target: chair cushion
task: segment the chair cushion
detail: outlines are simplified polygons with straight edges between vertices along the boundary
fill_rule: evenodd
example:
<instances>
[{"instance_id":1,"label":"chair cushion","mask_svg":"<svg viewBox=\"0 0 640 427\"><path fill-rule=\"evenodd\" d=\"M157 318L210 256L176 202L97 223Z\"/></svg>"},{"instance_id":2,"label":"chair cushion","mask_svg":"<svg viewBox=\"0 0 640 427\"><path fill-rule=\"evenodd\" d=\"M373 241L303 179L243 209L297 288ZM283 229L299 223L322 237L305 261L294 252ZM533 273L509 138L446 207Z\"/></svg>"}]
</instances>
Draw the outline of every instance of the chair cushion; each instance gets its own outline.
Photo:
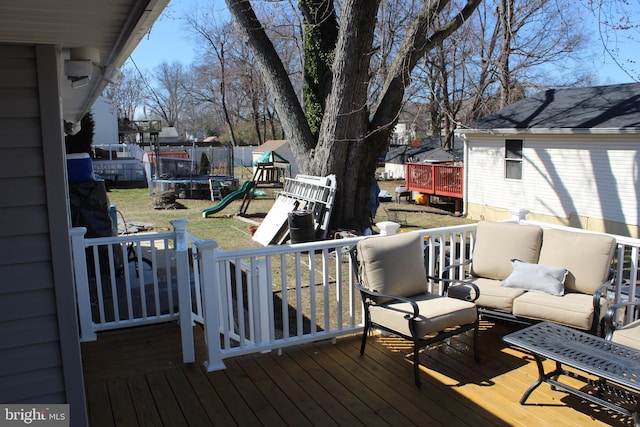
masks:
<instances>
[{"instance_id":1,"label":"chair cushion","mask_svg":"<svg viewBox=\"0 0 640 427\"><path fill-rule=\"evenodd\" d=\"M594 314L593 307L593 295L578 293L567 293L562 296L557 296L539 292L527 292L514 300L513 305L513 315L540 320L547 320L583 330L590 330L592 326L592 322ZM606 300L602 299L603 308L600 313L606 312Z\"/></svg>"},{"instance_id":2,"label":"chair cushion","mask_svg":"<svg viewBox=\"0 0 640 427\"><path fill-rule=\"evenodd\" d=\"M640 319L630 323L618 329L613 333L612 340L613 342L631 347L640 350Z\"/></svg>"},{"instance_id":3,"label":"chair cushion","mask_svg":"<svg viewBox=\"0 0 640 427\"><path fill-rule=\"evenodd\" d=\"M409 232L386 236L380 236L367 238L358 242L357 249L358 253L360 278L364 287L372 291L390 295L398 295L407 297L427 292L428 285L424 263L423 246L423 239L421 235L415 232ZM380 298L376 302L380 304L391 300Z\"/></svg>"},{"instance_id":4,"label":"chair cushion","mask_svg":"<svg viewBox=\"0 0 640 427\"><path fill-rule=\"evenodd\" d=\"M538 259L542 238L542 228L537 226L511 223L480 221L477 226L474 245L471 272L473 276L500 280L504 280L512 271L511 260L515 258L525 262L536 263Z\"/></svg>"},{"instance_id":5,"label":"chair cushion","mask_svg":"<svg viewBox=\"0 0 640 427\"><path fill-rule=\"evenodd\" d=\"M470 282L478 286L480 295L474 302L479 307L510 313L512 312L513 304L514 299L526 292L524 289L510 288L501 286L501 281L492 279L482 278L469 278L464 280ZM448 296L460 299L464 299L468 296L475 297L475 290L470 286L462 284L457 284L449 287L448 292Z\"/></svg>"},{"instance_id":6,"label":"chair cushion","mask_svg":"<svg viewBox=\"0 0 640 427\"><path fill-rule=\"evenodd\" d=\"M542 246L538 263L566 268L568 272L564 285L566 291L570 290L592 295L608 278L612 259L616 246L616 239L607 235L555 229L544 229Z\"/></svg>"},{"instance_id":7,"label":"chair cushion","mask_svg":"<svg viewBox=\"0 0 640 427\"><path fill-rule=\"evenodd\" d=\"M424 294L413 298L419 306L420 315L417 321L417 337L423 337L434 334L445 329L475 322L477 318L476 305L470 302L432 294ZM409 322L403 317L409 314L413 314L413 309L409 303L391 303L384 306L370 306L370 313L372 322L385 326L406 336L412 337L409 327Z\"/></svg>"},{"instance_id":8,"label":"chair cushion","mask_svg":"<svg viewBox=\"0 0 640 427\"><path fill-rule=\"evenodd\" d=\"M553 295L564 295L564 282L568 272L565 268L553 266L545 264L537 264L527 263L514 259L513 262L513 272L502 282L502 286L527 290L544 292Z\"/></svg>"}]
</instances>

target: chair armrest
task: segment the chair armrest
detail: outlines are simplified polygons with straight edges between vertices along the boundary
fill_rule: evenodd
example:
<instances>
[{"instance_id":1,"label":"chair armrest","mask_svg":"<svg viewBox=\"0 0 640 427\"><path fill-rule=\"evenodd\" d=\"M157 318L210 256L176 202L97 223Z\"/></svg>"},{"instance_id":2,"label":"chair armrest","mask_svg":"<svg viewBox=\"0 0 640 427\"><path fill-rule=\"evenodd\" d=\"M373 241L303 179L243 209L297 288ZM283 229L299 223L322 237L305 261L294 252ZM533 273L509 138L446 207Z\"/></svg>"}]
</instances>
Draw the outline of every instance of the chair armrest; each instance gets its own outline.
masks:
<instances>
[{"instance_id":1,"label":"chair armrest","mask_svg":"<svg viewBox=\"0 0 640 427\"><path fill-rule=\"evenodd\" d=\"M593 335L597 335L598 331L598 326L600 325L601 317L601 301L603 294L606 296L607 289L610 287L614 279L610 276L611 278L604 283L594 292L593 297L593 306L594 314L592 323L591 332ZM601 331L601 335L602 333L605 331Z\"/></svg>"},{"instance_id":2,"label":"chair armrest","mask_svg":"<svg viewBox=\"0 0 640 427\"><path fill-rule=\"evenodd\" d=\"M605 332L604 339L611 340L614 332L621 326L617 320L618 316L618 312L621 308L636 307L640 307L640 300L635 302L627 302L615 304L613 306L609 307L605 316L604 321Z\"/></svg>"},{"instance_id":3,"label":"chair armrest","mask_svg":"<svg viewBox=\"0 0 640 427\"><path fill-rule=\"evenodd\" d=\"M434 281L443 283L443 294L455 298L462 299L473 302L477 300L480 295L480 291L477 285L460 279L441 278L427 275L427 278ZM450 287L455 287L458 286L468 286L472 288L475 295L471 295L469 291L462 297L451 295L448 293ZM472 261L470 258L462 262L447 265L442 268L442 274L447 274L448 271L461 267L470 265Z\"/></svg>"},{"instance_id":4,"label":"chair armrest","mask_svg":"<svg viewBox=\"0 0 640 427\"><path fill-rule=\"evenodd\" d=\"M450 297L454 298L461 299L472 302L476 301L480 295L480 289L476 284L462 280L458 279L454 279L442 278L431 276L427 276L427 278L434 281L443 283L443 294ZM464 295L461 297L453 295L449 295L450 288L466 286L473 288L473 295L469 292L464 292ZM459 294L463 294L462 292Z\"/></svg>"},{"instance_id":5,"label":"chair armrest","mask_svg":"<svg viewBox=\"0 0 640 427\"><path fill-rule=\"evenodd\" d=\"M462 262L460 263L450 264L446 266L442 267L442 271L445 272L458 267L470 265L472 261L473 260L469 259Z\"/></svg>"},{"instance_id":6,"label":"chair armrest","mask_svg":"<svg viewBox=\"0 0 640 427\"><path fill-rule=\"evenodd\" d=\"M413 320L419 316L419 308L416 302L410 298L404 297L404 296L384 294L382 293L372 291L364 287L359 283L355 286L361 293L366 305L375 305L379 307L385 308L386 305L390 304L390 302L386 302L385 304L376 304L374 299L381 297L386 298L390 298L398 302L404 302L409 303L412 307L413 311L413 315L408 314L404 317L408 320Z\"/></svg>"}]
</instances>

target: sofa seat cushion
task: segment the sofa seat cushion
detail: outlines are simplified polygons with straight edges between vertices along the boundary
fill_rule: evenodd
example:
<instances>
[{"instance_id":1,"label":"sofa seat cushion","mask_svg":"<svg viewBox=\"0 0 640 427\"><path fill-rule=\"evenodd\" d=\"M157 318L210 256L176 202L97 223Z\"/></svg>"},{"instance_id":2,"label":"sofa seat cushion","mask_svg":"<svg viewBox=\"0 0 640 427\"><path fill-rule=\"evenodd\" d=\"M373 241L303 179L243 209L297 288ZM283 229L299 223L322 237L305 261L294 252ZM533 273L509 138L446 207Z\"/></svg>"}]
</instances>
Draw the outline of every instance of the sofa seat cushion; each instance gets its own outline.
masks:
<instances>
[{"instance_id":1,"label":"sofa seat cushion","mask_svg":"<svg viewBox=\"0 0 640 427\"><path fill-rule=\"evenodd\" d=\"M420 315L417 321L417 333L418 337L428 336L451 327L473 323L477 318L477 310L475 304L470 302L432 294L423 294L412 298L418 304ZM413 315L413 310L411 304L402 302L403 303L390 303L383 306L370 305L370 313L372 322L382 324L391 329L410 337L409 322L403 317L408 314Z\"/></svg>"},{"instance_id":2,"label":"sofa seat cushion","mask_svg":"<svg viewBox=\"0 0 640 427\"><path fill-rule=\"evenodd\" d=\"M513 314L519 317L524 317L533 319L550 321L558 323L583 330L591 330L594 313L593 308L593 295L577 293L567 293L562 296L557 296L539 292L527 292L514 300L513 307ZM606 311L606 307L600 311L603 313ZM603 299L603 305L607 301Z\"/></svg>"},{"instance_id":3,"label":"sofa seat cushion","mask_svg":"<svg viewBox=\"0 0 640 427\"><path fill-rule=\"evenodd\" d=\"M539 226L521 224L481 221L477 226L474 245L471 272L472 276L492 279L503 280L512 272L512 259L518 259L524 262L534 263L538 261L543 232Z\"/></svg>"},{"instance_id":4,"label":"sofa seat cushion","mask_svg":"<svg viewBox=\"0 0 640 427\"><path fill-rule=\"evenodd\" d=\"M479 288L480 294L478 298L474 301L478 307L481 307L511 313L514 299L527 292L522 289L506 287L502 286L502 281L483 278L470 278L465 280L474 284ZM448 292L449 296L456 298L464 299L468 296L475 297L475 290L470 286L461 284L451 286Z\"/></svg>"},{"instance_id":5,"label":"sofa seat cushion","mask_svg":"<svg viewBox=\"0 0 640 427\"><path fill-rule=\"evenodd\" d=\"M613 333L612 340L613 342L631 347L640 350L640 320L636 320L618 329Z\"/></svg>"}]
</instances>

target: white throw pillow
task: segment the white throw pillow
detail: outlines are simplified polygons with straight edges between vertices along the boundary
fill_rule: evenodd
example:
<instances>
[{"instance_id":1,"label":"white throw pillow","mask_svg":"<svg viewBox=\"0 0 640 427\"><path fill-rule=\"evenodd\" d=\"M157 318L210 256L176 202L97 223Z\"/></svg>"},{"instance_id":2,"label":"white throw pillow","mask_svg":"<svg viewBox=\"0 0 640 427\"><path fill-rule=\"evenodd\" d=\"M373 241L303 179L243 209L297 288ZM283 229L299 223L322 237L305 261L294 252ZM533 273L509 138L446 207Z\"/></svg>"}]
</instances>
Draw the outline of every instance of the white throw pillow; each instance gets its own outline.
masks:
<instances>
[{"instance_id":1,"label":"white throw pillow","mask_svg":"<svg viewBox=\"0 0 640 427\"><path fill-rule=\"evenodd\" d=\"M533 291L539 291L554 295L560 296L564 294L564 282L568 272L565 268L544 264L535 264L523 262L514 258L512 261L513 269L512 273L502 282L502 286L523 289Z\"/></svg>"}]
</instances>

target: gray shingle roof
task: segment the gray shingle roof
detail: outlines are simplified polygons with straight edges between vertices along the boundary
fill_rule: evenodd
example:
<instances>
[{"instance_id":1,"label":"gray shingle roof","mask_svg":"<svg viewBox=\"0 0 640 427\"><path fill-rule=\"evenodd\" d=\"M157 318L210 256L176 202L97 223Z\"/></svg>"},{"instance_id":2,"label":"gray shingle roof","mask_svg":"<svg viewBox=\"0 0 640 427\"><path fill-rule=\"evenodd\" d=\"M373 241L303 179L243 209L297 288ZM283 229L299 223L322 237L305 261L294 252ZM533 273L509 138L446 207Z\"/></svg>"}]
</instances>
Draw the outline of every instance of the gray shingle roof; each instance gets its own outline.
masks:
<instances>
[{"instance_id":1,"label":"gray shingle roof","mask_svg":"<svg viewBox=\"0 0 640 427\"><path fill-rule=\"evenodd\" d=\"M611 85L579 88L550 89L519 101L496 112L481 118L471 125L471 128L484 129L502 129L507 128L516 129L539 128L568 128L572 129L583 128L640 128L640 83Z\"/></svg>"}]
</instances>

